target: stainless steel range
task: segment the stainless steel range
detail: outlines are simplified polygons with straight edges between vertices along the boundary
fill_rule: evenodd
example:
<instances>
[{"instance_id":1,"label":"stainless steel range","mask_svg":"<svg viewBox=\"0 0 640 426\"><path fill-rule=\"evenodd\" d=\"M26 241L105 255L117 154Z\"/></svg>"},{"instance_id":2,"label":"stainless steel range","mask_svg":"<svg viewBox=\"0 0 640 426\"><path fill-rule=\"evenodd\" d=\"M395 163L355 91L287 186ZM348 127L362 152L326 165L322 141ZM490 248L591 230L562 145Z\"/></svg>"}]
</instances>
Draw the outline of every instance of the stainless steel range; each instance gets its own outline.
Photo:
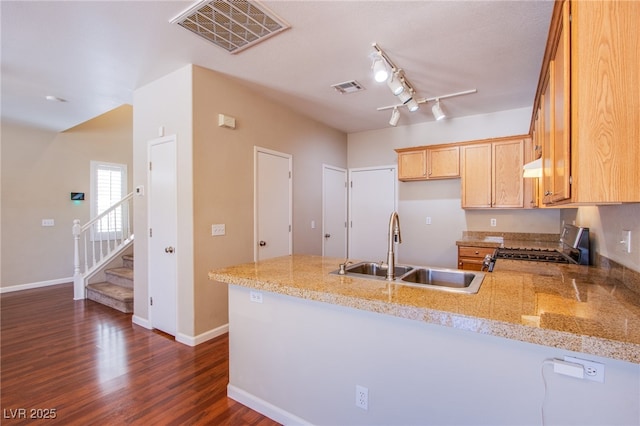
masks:
<instances>
[{"instance_id":1,"label":"stainless steel range","mask_svg":"<svg viewBox=\"0 0 640 426\"><path fill-rule=\"evenodd\" d=\"M510 248L498 248L493 258L500 259L520 260L531 261L573 264L588 265L590 257L589 250L589 229L572 225L565 225L562 232L560 240L561 249Z\"/></svg>"}]
</instances>

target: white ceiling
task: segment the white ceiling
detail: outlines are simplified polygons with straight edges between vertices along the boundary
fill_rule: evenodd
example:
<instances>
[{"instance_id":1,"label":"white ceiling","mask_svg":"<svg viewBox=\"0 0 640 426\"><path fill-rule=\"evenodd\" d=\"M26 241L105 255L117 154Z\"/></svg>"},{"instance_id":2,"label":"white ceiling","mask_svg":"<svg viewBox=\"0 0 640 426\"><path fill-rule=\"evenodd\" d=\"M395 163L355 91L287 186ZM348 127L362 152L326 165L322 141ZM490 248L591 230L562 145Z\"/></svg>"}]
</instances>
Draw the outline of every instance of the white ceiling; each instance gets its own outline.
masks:
<instances>
[{"instance_id":1,"label":"white ceiling","mask_svg":"<svg viewBox=\"0 0 640 426\"><path fill-rule=\"evenodd\" d=\"M236 78L257 91L344 132L353 132L387 127L391 111L377 111L376 107L398 103L386 85L377 83L372 79L370 55L372 42L377 42L396 65L404 69L418 96L426 98L477 88L477 93L443 101L443 108L450 118L532 106L553 7L553 1L268 1L262 2L291 25L290 29L242 52L233 55L168 21L192 5L191 1L14 1L1 0L1 38L2 118L59 131L67 129L125 103L132 103L132 95L136 89L189 63L196 64ZM418 112L410 113L404 109L398 126L434 120L428 104L423 104ZM354 78L367 89L357 93L341 95L330 86ZM59 103L45 101L47 94L63 98L69 102Z\"/></svg>"}]
</instances>

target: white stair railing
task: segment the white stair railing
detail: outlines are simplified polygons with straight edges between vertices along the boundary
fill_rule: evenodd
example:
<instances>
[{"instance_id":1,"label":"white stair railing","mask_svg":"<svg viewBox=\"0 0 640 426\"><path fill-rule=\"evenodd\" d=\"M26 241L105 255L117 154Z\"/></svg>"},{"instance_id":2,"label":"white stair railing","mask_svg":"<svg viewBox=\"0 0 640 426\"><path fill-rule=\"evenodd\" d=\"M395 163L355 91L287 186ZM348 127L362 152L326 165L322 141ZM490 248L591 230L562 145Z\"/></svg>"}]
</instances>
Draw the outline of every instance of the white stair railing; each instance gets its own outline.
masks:
<instances>
[{"instance_id":1,"label":"white stair railing","mask_svg":"<svg viewBox=\"0 0 640 426\"><path fill-rule=\"evenodd\" d=\"M85 299L85 289L89 278L100 270L100 268L114 258L132 243L134 238L133 230L131 225L133 208L133 192L85 224L81 226L79 218L73 221L72 233L74 237L74 300Z\"/></svg>"}]
</instances>

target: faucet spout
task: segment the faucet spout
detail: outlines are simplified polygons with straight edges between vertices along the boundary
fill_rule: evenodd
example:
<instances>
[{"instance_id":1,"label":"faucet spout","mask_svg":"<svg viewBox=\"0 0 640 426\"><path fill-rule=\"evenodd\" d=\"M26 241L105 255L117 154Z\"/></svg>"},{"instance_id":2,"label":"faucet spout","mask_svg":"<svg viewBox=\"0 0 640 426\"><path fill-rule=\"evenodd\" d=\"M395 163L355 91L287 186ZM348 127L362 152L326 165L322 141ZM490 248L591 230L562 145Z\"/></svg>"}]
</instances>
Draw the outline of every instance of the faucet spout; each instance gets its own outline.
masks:
<instances>
[{"instance_id":1,"label":"faucet spout","mask_svg":"<svg viewBox=\"0 0 640 426\"><path fill-rule=\"evenodd\" d=\"M401 243L401 238L400 223L398 213L394 211L390 216L389 227L388 242L387 265L388 268L387 271L386 279L390 281L395 279L395 260L394 243Z\"/></svg>"}]
</instances>

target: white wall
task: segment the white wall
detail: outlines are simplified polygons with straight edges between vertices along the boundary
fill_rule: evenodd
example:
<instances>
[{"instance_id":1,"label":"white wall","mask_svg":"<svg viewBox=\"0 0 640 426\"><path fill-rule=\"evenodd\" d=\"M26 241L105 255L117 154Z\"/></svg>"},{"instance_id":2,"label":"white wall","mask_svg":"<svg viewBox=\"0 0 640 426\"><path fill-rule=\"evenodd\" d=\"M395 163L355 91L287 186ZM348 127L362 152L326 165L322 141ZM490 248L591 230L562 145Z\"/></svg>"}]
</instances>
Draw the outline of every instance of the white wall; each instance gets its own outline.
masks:
<instances>
[{"instance_id":1,"label":"white wall","mask_svg":"<svg viewBox=\"0 0 640 426\"><path fill-rule=\"evenodd\" d=\"M160 128L168 135L177 135L177 146L178 240L176 244L178 294L177 321L177 332L187 336L194 336L193 306L194 302L193 277L193 238L192 159L192 92L191 88L192 66L188 65L139 89L134 92L133 149L134 171L134 187L147 185L148 142L158 137ZM147 197L134 197L134 226L138 233L144 232L144 237L136 238L134 251L135 255L134 285L134 319L143 324L148 320L148 240L146 236L148 224Z\"/></svg>"},{"instance_id":2,"label":"white wall","mask_svg":"<svg viewBox=\"0 0 640 426\"><path fill-rule=\"evenodd\" d=\"M575 221L576 225L590 228L591 251L615 261L640 273L640 202L630 204L595 206L584 206L577 209L567 209L562 212L562 220L568 223ZM631 253L627 253L620 243L622 230L631 230Z\"/></svg>"},{"instance_id":3,"label":"white wall","mask_svg":"<svg viewBox=\"0 0 640 426\"><path fill-rule=\"evenodd\" d=\"M250 302L249 289L230 285L230 391L244 403L283 423L296 418L318 425L480 425L525 425L542 424L541 408L544 404L546 424L579 425L631 425L640 423L640 365L587 355L388 316L265 292L262 305ZM573 355L605 364L605 383L591 382L554 374L551 366L542 366L545 359ZM355 407L355 385L368 387L369 411Z\"/></svg>"},{"instance_id":4,"label":"white wall","mask_svg":"<svg viewBox=\"0 0 640 426\"><path fill-rule=\"evenodd\" d=\"M461 188L460 179L424 182L399 182L399 204L398 211L401 219L403 242L398 249L398 262L446 267L456 267L457 257L457 248L455 244L465 230L478 231L505 232L560 233L560 214L558 209L512 210L503 209L475 210L462 210L461 205ZM450 119L439 122L432 121L418 125L391 127L380 130L348 134L348 163L350 168L376 166L397 163L396 148L459 142L497 137L528 134L532 108L523 108L489 114ZM491 217L497 219L497 227L489 227ZM432 225L425 225L427 216L432 218Z\"/></svg>"}]
</instances>

